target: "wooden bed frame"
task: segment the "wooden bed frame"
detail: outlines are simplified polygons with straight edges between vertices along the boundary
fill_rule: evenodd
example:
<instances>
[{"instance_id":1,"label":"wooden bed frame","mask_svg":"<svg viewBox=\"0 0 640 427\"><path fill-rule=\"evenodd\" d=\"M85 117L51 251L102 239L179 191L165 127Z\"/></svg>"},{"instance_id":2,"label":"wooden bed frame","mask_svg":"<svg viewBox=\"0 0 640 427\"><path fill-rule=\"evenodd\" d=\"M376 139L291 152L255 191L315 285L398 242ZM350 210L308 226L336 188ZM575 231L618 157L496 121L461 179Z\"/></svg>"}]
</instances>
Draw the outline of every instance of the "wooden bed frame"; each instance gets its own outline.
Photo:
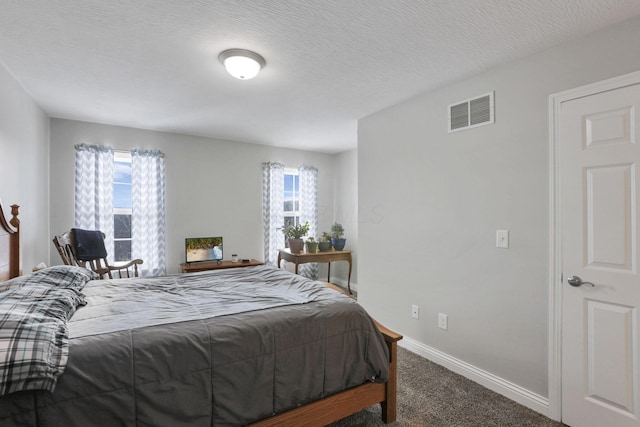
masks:
<instances>
[{"instance_id":1,"label":"wooden bed frame","mask_svg":"<svg viewBox=\"0 0 640 427\"><path fill-rule=\"evenodd\" d=\"M15 204L11 206L11 213L12 217L8 223L7 223L0 199L0 282L20 275L20 248L19 227L20 223L18 216L19 206Z\"/></svg>"},{"instance_id":2,"label":"wooden bed frame","mask_svg":"<svg viewBox=\"0 0 640 427\"><path fill-rule=\"evenodd\" d=\"M382 410L382 418L385 423L393 423L396 419L397 367L397 343L403 337L375 322L383 335L390 353L389 378L386 383L366 383L265 419L255 422L250 426L261 427L288 425L321 427L380 403ZM0 201L0 282L19 275L19 227L18 210L19 206L15 205L11 206L12 219L7 224ZM345 291L329 283L324 284L344 293Z\"/></svg>"},{"instance_id":3,"label":"wooden bed frame","mask_svg":"<svg viewBox=\"0 0 640 427\"><path fill-rule=\"evenodd\" d=\"M397 414L396 398L397 390L397 342L402 339L402 336L388 329L376 322L376 324L383 335L390 353L389 378L386 383L366 383L299 407L262 420L249 425L260 427L290 425L310 427L321 427L380 403L382 410L382 420L387 424L395 421Z\"/></svg>"}]
</instances>

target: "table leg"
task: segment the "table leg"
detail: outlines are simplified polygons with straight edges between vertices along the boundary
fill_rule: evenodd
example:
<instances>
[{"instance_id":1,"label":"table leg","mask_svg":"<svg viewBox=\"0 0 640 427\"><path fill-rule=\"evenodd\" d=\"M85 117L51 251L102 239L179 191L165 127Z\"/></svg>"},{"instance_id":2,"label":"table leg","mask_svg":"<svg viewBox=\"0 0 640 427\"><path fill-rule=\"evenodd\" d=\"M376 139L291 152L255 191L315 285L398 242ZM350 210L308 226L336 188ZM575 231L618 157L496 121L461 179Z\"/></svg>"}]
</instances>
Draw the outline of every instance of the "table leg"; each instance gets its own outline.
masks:
<instances>
[{"instance_id":1,"label":"table leg","mask_svg":"<svg viewBox=\"0 0 640 427\"><path fill-rule=\"evenodd\" d=\"M280 268L282 258L281 257L280 251L278 254L277 265L277 267Z\"/></svg>"},{"instance_id":2,"label":"table leg","mask_svg":"<svg viewBox=\"0 0 640 427\"><path fill-rule=\"evenodd\" d=\"M352 293L352 292L350 288L350 278L352 270L352 262L350 258L348 261L349 265L348 280L348 289L350 296Z\"/></svg>"},{"instance_id":3,"label":"table leg","mask_svg":"<svg viewBox=\"0 0 640 427\"><path fill-rule=\"evenodd\" d=\"M299 265L297 261L296 260L295 267L295 274L298 274L298 269Z\"/></svg>"},{"instance_id":4,"label":"table leg","mask_svg":"<svg viewBox=\"0 0 640 427\"><path fill-rule=\"evenodd\" d=\"M327 262L328 266L328 275L327 282L331 283L330 282L330 269L331 263L329 262Z\"/></svg>"}]
</instances>

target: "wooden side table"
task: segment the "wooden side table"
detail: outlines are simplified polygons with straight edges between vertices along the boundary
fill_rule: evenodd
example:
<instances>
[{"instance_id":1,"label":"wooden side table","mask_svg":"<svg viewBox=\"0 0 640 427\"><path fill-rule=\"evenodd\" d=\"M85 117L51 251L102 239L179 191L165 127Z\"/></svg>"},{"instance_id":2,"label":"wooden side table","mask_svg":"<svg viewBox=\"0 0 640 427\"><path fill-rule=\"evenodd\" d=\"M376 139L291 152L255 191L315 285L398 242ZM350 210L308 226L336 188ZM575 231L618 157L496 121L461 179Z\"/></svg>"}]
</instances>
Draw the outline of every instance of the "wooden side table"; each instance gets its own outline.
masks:
<instances>
[{"instance_id":1,"label":"wooden side table","mask_svg":"<svg viewBox=\"0 0 640 427\"><path fill-rule=\"evenodd\" d=\"M310 263L328 263L328 282L330 279L330 266L332 261L346 261L349 263L348 282L348 289L350 294L352 293L350 287L350 278L352 270L352 258L351 251L347 250L339 251L332 250L327 252L307 253L308 252L293 253L288 249L280 249L278 255L278 260L277 265L280 269L281 259L295 264L295 273L298 274L298 268L299 264Z\"/></svg>"},{"instance_id":2,"label":"wooden side table","mask_svg":"<svg viewBox=\"0 0 640 427\"><path fill-rule=\"evenodd\" d=\"M237 268L253 266L263 265L263 262L253 259L248 262L244 262L240 261L236 262L228 261L202 261L187 263L182 263L181 266L182 273L198 272L203 271L215 270L220 269Z\"/></svg>"}]
</instances>

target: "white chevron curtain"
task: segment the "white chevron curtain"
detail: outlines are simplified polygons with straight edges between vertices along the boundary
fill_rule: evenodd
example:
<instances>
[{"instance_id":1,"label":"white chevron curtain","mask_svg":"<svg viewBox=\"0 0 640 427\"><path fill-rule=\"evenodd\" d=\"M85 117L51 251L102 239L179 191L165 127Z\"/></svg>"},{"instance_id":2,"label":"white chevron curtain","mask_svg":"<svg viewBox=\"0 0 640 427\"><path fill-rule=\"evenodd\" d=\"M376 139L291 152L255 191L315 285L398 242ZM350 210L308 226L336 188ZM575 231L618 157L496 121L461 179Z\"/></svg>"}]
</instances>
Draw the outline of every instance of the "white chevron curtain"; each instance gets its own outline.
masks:
<instances>
[{"instance_id":1,"label":"white chevron curtain","mask_svg":"<svg viewBox=\"0 0 640 427\"><path fill-rule=\"evenodd\" d=\"M303 165L298 168L300 191L300 223L304 224L307 220L309 223L309 229L308 236L313 236L317 238L318 220L318 204L317 200L318 186L318 172L317 168L311 166ZM300 264L300 273L306 277L316 280L318 277L318 266L316 263Z\"/></svg>"},{"instance_id":2,"label":"white chevron curtain","mask_svg":"<svg viewBox=\"0 0 640 427\"><path fill-rule=\"evenodd\" d=\"M132 258L139 258L143 260L141 275L146 276L164 275L166 271L165 242L165 184L164 157L163 153L157 150L139 150L135 149L131 151L132 161Z\"/></svg>"},{"instance_id":3,"label":"white chevron curtain","mask_svg":"<svg viewBox=\"0 0 640 427\"><path fill-rule=\"evenodd\" d=\"M90 230L100 230L106 235L105 244L109 257L109 261L113 262L114 244L113 192L114 158L112 147L81 144L75 146L75 227Z\"/></svg>"},{"instance_id":4,"label":"white chevron curtain","mask_svg":"<svg viewBox=\"0 0 640 427\"><path fill-rule=\"evenodd\" d=\"M282 232L276 229L284 225L284 165L280 163L270 162L266 162L262 164L263 172L263 199L262 203L263 219L264 243L264 260L267 265L277 266L278 249L282 248L284 239Z\"/></svg>"}]
</instances>

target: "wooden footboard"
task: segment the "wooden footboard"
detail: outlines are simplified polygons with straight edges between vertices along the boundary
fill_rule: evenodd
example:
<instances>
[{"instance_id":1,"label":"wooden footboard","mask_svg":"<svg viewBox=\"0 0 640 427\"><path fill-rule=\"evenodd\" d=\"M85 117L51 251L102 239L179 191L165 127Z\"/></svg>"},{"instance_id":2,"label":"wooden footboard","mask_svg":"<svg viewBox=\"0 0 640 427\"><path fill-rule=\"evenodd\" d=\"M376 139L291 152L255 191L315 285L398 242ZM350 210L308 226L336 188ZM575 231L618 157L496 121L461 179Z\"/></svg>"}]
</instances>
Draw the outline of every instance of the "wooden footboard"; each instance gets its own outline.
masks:
<instances>
[{"instance_id":1,"label":"wooden footboard","mask_svg":"<svg viewBox=\"0 0 640 427\"><path fill-rule=\"evenodd\" d=\"M376 322L377 327L383 335L388 348L390 357L389 364L389 380L385 383L366 383L344 391L262 420L250 425L260 427L290 425L310 427L321 427L346 417L379 403L381 404L383 421L388 424L396 421L397 411L397 342L402 339L402 335L396 333ZM329 284L332 288L337 289L334 285ZM339 287L339 291L344 292Z\"/></svg>"}]
</instances>

